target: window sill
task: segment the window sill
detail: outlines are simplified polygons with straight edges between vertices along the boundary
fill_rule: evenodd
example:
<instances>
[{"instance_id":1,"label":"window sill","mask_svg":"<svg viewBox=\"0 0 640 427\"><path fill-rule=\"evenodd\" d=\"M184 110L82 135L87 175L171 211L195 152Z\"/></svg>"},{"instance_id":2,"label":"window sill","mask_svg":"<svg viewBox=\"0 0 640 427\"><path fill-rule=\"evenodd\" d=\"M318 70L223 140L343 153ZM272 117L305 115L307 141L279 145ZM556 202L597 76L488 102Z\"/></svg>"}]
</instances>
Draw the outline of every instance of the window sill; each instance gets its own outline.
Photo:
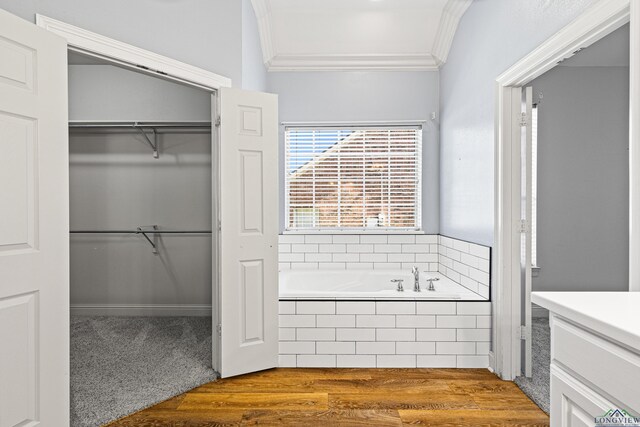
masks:
<instances>
[{"instance_id":1,"label":"window sill","mask_svg":"<svg viewBox=\"0 0 640 427\"><path fill-rule=\"evenodd\" d=\"M281 235L307 235L311 234L324 235L342 234L351 235L396 235L400 234L411 235L415 235L436 234L438 233L426 233L422 230L365 230L350 229L346 230L286 230L281 233Z\"/></svg>"}]
</instances>

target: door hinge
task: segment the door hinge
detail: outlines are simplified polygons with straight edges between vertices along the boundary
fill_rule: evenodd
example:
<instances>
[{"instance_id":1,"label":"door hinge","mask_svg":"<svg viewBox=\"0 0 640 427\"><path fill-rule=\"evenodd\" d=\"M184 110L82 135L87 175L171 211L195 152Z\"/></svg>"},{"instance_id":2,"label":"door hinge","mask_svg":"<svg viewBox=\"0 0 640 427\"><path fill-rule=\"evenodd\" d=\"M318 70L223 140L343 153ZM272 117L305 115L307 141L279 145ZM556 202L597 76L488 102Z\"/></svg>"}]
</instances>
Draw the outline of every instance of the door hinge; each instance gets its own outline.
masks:
<instances>
[{"instance_id":1,"label":"door hinge","mask_svg":"<svg viewBox=\"0 0 640 427\"><path fill-rule=\"evenodd\" d=\"M216 327L217 332L220 337L221 335L222 328L221 324L218 324Z\"/></svg>"},{"instance_id":2,"label":"door hinge","mask_svg":"<svg viewBox=\"0 0 640 427\"><path fill-rule=\"evenodd\" d=\"M521 325L520 328L520 339L523 340L528 340L531 338L531 334L529 330L526 325Z\"/></svg>"},{"instance_id":3,"label":"door hinge","mask_svg":"<svg viewBox=\"0 0 640 427\"><path fill-rule=\"evenodd\" d=\"M527 113L523 112L521 114L520 122L520 126L525 127L527 126L529 122L528 121Z\"/></svg>"},{"instance_id":4,"label":"door hinge","mask_svg":"<svg viewBox=\"0 0 640 427\"><path fill-rule=\"evenodd\" d=\"M218 220L218 231L221 231L221 222L222 221Z\"/></svg>"},{"instance_id":5,"label":"door hinge","mask_svg":"<svg viewBox=\"0 0 640 427\"><path fill-rule=\"evenodd\" d=\"M520 220L519 228L519 232L522 233L527 233L528 229L528 225L527 220Z\"/></svg>"},{"instance_id":6,"label":"door hinge","mask_svg":"<svg viewBox=\"0 0 640 427\"><path fill-rule=\"evenodd\" d=\"M220 126L221 122L221 117L219 116L218 115L215 122L215 126L218 127Z\"/></svg>"}]
</instances>

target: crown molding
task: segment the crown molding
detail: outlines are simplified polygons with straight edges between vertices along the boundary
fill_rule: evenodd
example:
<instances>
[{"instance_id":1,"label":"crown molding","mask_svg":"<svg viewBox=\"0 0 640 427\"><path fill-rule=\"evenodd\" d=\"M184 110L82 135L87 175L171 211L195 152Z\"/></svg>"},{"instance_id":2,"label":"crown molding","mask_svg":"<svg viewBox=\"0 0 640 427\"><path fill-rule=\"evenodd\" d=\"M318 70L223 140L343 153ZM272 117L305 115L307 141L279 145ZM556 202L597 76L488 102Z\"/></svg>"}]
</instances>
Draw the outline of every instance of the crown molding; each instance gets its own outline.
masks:
<instances>
[{"instance_id":1,"label":"crown molding","mask_svg":"<svg viewBox=\"0 0 640 427\"><path fill-rule=\"evenodd\" d=\"M285 71L336 71L359 70L438 70L446 61L460 19L470 5L473 0L448 0L443 9L432 51L423 53L409 54L384 53L380 54L321 54L287 53L279 52L274 40L270 0L251 0L256 16L264 63L268 71L272 72Z\"/></svg>"},{"instance_id":2,"label":"crown molding","mask_svg":"<svg viewBox=\"0 0 640 427\"><path fill-rule=\"evenodd\" d=\"M449 0L445 6L441 17L438 30L432 50L433 56L437 58L440 66L446 63L451 46L461 18L471 4L473 0Z\"/></svg>"}]
</instances>

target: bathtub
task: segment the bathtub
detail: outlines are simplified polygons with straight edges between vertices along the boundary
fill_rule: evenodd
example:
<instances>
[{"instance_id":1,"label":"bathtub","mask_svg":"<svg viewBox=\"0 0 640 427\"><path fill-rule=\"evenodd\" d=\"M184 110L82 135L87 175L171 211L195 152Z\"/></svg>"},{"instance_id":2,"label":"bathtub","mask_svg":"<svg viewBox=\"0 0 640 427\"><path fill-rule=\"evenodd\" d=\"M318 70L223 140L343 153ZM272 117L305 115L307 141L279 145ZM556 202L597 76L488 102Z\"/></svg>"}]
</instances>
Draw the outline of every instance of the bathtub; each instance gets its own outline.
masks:
<instances>
[{"instance_id":1,"label":"bathtub","mask_svg":"<svg viewBox=\"0 0 640 427\"><path fill-rule=\"evenodd\" d=\"M484 298L437 272L421 273L420 282L421 292L414 292L414 278L410 271L402 270L282 270L279 274L279 295L281 300L415 300L480 301ZM397 292L396 284L391 282L392 279L403 279L404 292ZM434 283L436 291L428 291L427 278L440 278Z\"/></svg>"}]
</instances>

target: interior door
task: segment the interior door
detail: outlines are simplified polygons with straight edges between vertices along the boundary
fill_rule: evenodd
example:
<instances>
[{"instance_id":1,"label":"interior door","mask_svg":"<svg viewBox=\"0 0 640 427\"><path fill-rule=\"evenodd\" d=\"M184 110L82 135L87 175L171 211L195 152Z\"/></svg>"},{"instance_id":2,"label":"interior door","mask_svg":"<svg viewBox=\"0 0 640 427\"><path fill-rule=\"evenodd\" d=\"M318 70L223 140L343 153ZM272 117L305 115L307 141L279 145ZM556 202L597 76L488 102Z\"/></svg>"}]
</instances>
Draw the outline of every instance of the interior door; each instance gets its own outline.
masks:
<instances>
[{"instance_id":1,"label":"interior door","mask_svg":"<svg viewBox=\"0 0 640 427\"><path fill-rule=\"evenodd\" d=\"M276 95L223 88L220 92L220 322L219 328L221 353L218 370L223 378L274 367L278 365L278 260L277 245L279 221L278 198L278 132Z\"/></svg>"},{"instance_id":2,"label":"interior door","mask_svg":"<svg viewBox=\"0 0 640 427\"><path fill-rule=\"evenodd\" d=\"M0 9L0 426L69 426L69 343L68 182L67 45L64 39Z\"/></svg>"},{"instance_id":3,"label":"interior door","mask_svg":"<svg viewBox=\"0 0 640 427\"><path fill-rule=\"evenodd\" d=\"M524 88L522 120L522 151L523 167L522 192L523 198L521 218L522 244L522 251L521 255L523 280L523 312L522 335L524 350L524 367L523 371L526 377L532 377L532 308L531 303L532 281L532 237L531 233L532 213L532 116L533 99L532 87Z\"/></svg>"}]
</instances>

